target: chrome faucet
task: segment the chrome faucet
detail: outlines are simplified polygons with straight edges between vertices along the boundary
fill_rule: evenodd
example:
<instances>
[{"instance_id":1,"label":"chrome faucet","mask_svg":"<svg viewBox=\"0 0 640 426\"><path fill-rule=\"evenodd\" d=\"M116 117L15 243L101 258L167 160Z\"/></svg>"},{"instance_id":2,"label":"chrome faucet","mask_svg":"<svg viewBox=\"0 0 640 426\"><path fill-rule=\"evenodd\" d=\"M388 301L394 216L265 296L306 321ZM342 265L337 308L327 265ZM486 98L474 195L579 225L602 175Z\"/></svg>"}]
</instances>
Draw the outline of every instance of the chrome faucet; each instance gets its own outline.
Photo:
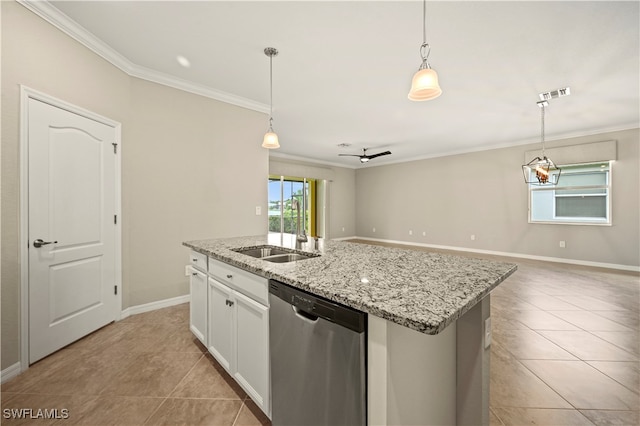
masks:
<instances>
[{"instance_id":1,"label":"chrome faucet","mask_svg":"<svg viewBox=\"0 0 640 426\"><path fill-rule=\"evenodd\" d=\"M296 221L296 246L295 244L296 249L302 249L302 243L309 241L306 234L306 230L304 226L302 228L302 234L300 233L301 223L301 215L299 202L295 197L292 201L292 208L296 210L297 214Z\"/></svg>"}]
</instances>

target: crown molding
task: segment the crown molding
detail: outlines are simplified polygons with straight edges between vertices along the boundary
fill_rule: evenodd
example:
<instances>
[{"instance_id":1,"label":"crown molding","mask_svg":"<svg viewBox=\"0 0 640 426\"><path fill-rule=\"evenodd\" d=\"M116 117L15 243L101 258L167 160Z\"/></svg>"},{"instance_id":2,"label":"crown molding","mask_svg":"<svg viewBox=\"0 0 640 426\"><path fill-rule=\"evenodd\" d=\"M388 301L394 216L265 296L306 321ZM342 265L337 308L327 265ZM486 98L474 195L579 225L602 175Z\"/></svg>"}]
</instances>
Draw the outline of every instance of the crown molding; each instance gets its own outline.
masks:
<instances>
[{"instance_id":1,"label":"crown molding","mask_svg":"<svg viewBox=\"0 0 640 426\"><path fill-rule=\"evenodd\" d=\"M56 8L46 0L33 1L29 0L15 0L20 4L92 51L130 76L138 78L202 96L262 113L269 113L269 106L265 104L246 98L174 77L151 69L140 66L132 62Z\"/></svg>"}]
</instances>

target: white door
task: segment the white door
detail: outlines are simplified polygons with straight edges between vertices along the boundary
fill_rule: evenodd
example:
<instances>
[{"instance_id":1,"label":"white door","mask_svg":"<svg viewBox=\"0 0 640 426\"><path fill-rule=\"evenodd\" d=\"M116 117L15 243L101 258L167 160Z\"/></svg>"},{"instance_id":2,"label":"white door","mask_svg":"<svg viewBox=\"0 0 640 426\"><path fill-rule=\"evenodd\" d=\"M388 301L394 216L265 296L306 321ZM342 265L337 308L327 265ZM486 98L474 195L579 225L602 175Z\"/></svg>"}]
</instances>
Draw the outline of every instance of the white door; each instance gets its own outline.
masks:
<instances>
[{"instance_id":1,"label":"white door","mask_svg":"<svg viewBox=\"0 0 640 426\"><path fill-rule=\"evenodd\" d=\"M208 305L209 317L208 330L209 334L208 339L209 351L228 372L232 375L236 365L233 363L234 351L233 345L234 341L234 320L233 316L234 312L233 306L235 302L232 290L226 286L209 277L209 294Z\"/></svg>"},{"instance_id":2,"label":"white door","mask_svg":"<svg viewBox=\"0 0 640 426\"><path fill-rule=\"evenodd\" d=\"M28 173L29 303L29 363L34 362L114 320L118 300L116 284L116 227L113 220L116 210L116 161L113 144L116 140L116 128L34 99L28 98Z\"/></svg>"}]
</instances>

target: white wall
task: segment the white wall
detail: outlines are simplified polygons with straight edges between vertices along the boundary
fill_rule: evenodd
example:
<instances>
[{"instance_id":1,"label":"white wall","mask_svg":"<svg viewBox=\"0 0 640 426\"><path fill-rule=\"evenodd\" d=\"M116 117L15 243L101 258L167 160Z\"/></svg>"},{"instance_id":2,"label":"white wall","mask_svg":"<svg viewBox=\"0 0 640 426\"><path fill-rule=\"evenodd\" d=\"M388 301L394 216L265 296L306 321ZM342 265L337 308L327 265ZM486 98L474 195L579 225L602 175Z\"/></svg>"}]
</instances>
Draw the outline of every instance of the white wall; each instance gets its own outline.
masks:
<instances>
[{"instance_id":1,"label":"white wall","mask_svg":"<svg viewBox=\"0 0 640 426\"><path fill-rule=\"evenodd\" d=\"M525 151L538 148L537 144L382 166L358 169L356 174L357 222L357 235L363 237L482 250L638 267L640 262L639 167L640 130L635 129L554 141L547 146L573 145L610 140L618 140L618 159L612 166L613 189L612 194L613 226L586 226L528 223L528 194L521 170ZM566 248L559 248L559 240L566 240ZM470 239L471 235L477 236L475 242Z\"/></svg>"},{"instance_id":2,"label":"white wall","mask_svg":"<svg viewBox=\"0 0 640 426\"><path fill-rule=\"evenodd\" d=\"M1 5L2 114L1 297L2 301L1 370L19 361L20 277L19 241L26 236L19 235L19 85L23 84L122 123L123 308L181 295L188 294L188 278L183 275L188 251L180 245L183 240L266 233L267 215L255 216L255 206L267 207L266 178L268 171L268 152L260 147L267 118L263 114L134 78L121 71L15 2L3 1Z\"/></svg>"}]
</instances>

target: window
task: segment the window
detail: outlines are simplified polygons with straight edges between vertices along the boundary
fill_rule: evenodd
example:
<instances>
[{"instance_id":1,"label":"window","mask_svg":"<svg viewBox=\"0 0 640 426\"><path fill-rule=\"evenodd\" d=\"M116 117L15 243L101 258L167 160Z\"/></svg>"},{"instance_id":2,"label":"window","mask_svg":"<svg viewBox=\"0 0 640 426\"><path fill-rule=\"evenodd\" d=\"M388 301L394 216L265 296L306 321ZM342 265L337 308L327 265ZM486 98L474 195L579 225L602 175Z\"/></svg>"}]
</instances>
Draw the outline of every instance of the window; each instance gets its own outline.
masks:
<instances>
[{"instance_id":1,"label":"window","mask_svg":"<svg viewBox=\"0 0 640 426\"><path fill-rule=\"evenodd\" d=\"M316 236L316 179L276 176L270 176L268 184L269 212L268 210L269 222L269 233L277 233L295 235L297 231L297 218L298 212L294 207L294 200L296 200L301 210L300 213L300 227L305 229L305 233L310 236Z\"/></svg>"},{"instance_id":2,"label":"window","mask_svg":"<svg viewBox=\"0 0 640 426\"><path fill-rule=\"evenodd\" d=\"M610 198L611 181L610 177L611 169L611 162L600 162L589 164L569 165L561 166L561 174L557 185L549 186L543 186L529 185L530 215L530 222L535 223L591 224L611 224L611 205Z\"/></svg>"}]
</instances>

